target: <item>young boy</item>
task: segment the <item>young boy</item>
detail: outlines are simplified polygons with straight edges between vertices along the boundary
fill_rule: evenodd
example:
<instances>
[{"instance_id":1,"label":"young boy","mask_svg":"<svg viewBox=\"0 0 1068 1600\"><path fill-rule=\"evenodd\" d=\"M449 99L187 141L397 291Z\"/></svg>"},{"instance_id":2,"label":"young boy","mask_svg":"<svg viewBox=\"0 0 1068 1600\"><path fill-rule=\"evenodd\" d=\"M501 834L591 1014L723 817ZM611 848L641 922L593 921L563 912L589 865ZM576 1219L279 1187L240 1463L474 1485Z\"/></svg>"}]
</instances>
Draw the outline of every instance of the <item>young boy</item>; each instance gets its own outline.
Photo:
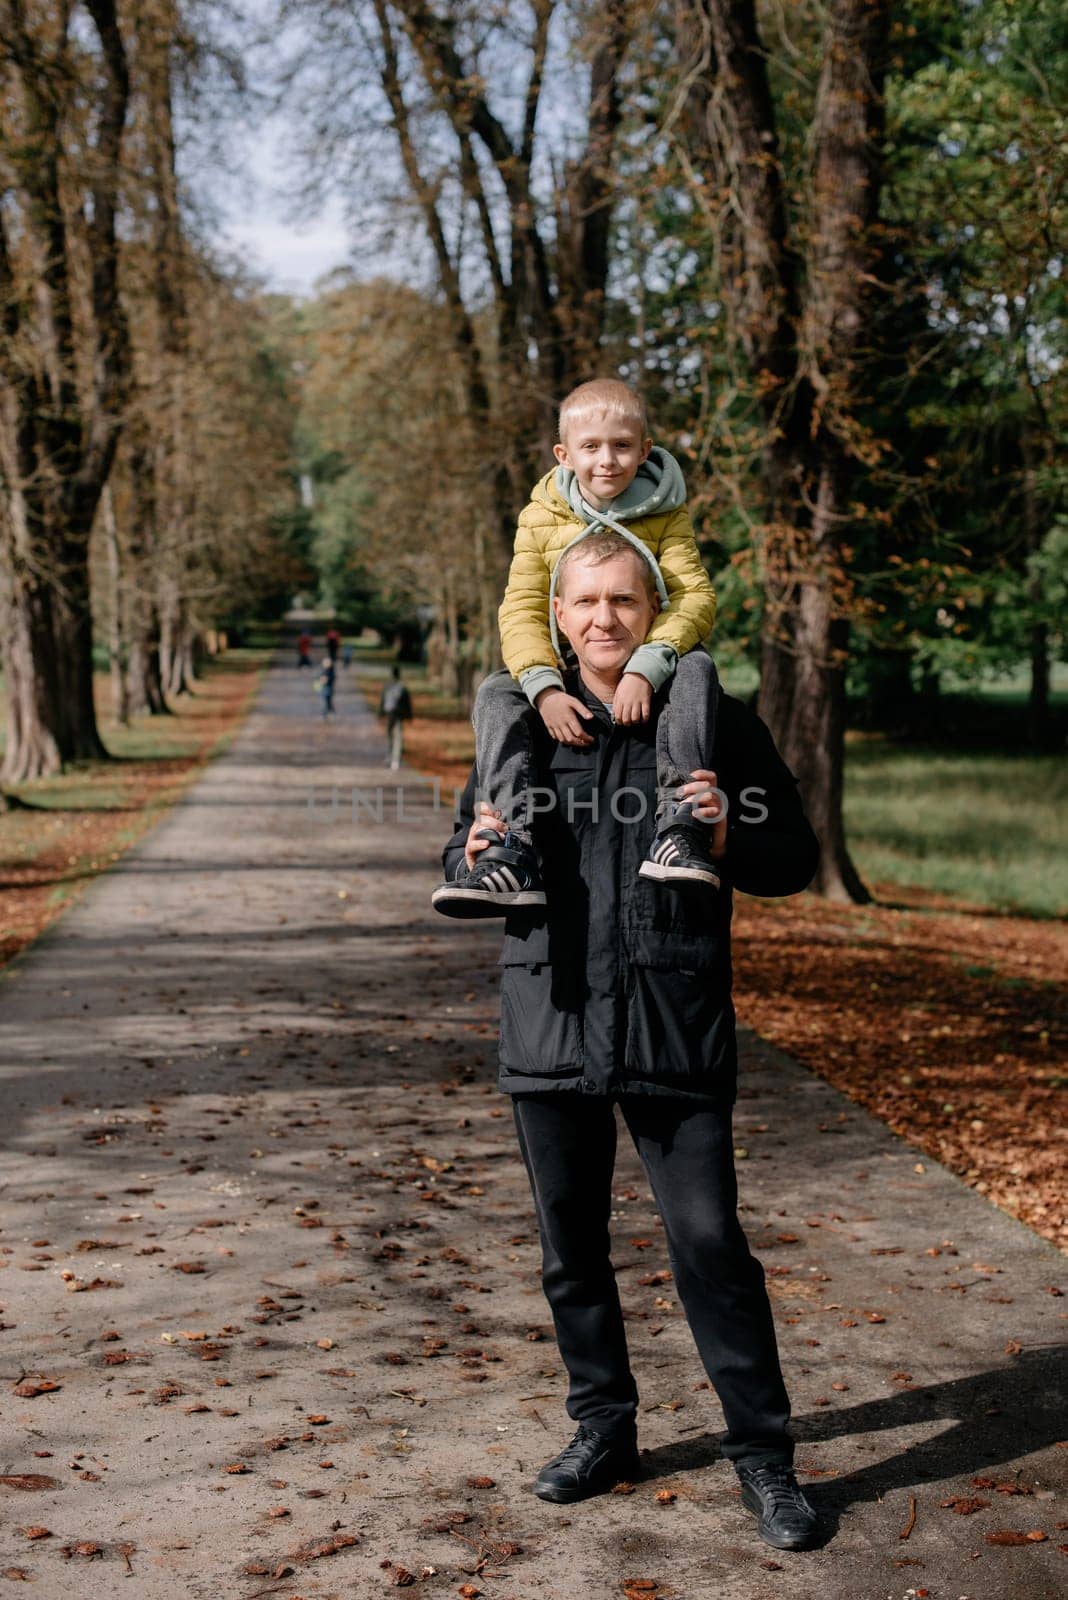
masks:
<instances>
[{"instance_id":1,"label":"young boy","mask_svg":"<svg viewBox=\"0 0 1068 1600\"><path fill-rule=\"evenodd\" d=\"M555 741L580 747L593 742L582 724L593 715L583 701L567 692L559 664L562 652L554 615L555 569L562 550L597 530L612 529L626 538L650 565L662 605L645 641L632 653L610 708L614 721L625 725L648 720L653 693L670 682L669 700L656 729L659 800L656 835L640 874L663 884L718 887L719 881L708 852L707 830L672 795L696 769L707 767L713 739L718 686L714 665L700 645L715 619L715 595L697 551L681 470L668 451L652 445L642 399L621 381L602 379L583 384L569 394L560 407L557 467L540 480L520 518L506 591L499 615L505 671L491 675L479 688L473 715L481 795L509 824L503 842L497 832L485 830L489 844L469 874L434 891L431 904L445 915L465 918L504 915L514 908L544 905L545 896L530 830L530 790L535 778L531 717L536 711Z\"/></svg>"}]
</instances>

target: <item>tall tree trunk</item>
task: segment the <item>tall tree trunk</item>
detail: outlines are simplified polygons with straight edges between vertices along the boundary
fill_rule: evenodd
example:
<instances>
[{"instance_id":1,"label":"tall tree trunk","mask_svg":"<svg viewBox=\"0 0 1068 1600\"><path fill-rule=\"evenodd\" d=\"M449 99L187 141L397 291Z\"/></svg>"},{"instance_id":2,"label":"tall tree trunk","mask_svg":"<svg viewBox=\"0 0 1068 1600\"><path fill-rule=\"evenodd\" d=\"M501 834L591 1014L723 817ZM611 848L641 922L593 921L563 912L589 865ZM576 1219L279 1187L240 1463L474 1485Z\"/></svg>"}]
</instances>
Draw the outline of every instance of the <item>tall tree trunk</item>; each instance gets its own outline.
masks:
<instances>
[{"instance_id":1,"label":"tall tree trunk","mask_svg":"<svg viewBox=\"0 0 1068 1600\"><path fill-rule=\"evenodd\" d=\"M71 49L69 8L63 8L57 34L15 0L0 0L0 31L11 78L8 101L0 103L0 128L12 176L0 222L0 311L5 337L0 345L0 460L6 504L0 548L11 637L4 650L10 661L8 734L3 773L21 780L53 772L67 760L105 756L94 712L88 543L100 495L108 478L119 433L129 364L127 328L119 295L116 227L121 143L129 95L126 55L113 0L85 0L100 46L99 70L81 82ZM73 261L84 250L91 266L90 308L91 376L87 389L80 380L77 325L72 284ZM79 118L95 112L95 137L81 178L61 177L71 107L77 99ZM9 230L34 261L30 283L9 242Z\"/></svg>"},{"instance_id":2,"label":"tall tree trunk","mask_svg":"<svg viewBox=\"0 0 1068 1600\"><path fill-rule=\"evenodd\" d=\"M768 433L763 458L765 516L761 552L765 588L760 711L800 781L807 808L821 836L822 856L815 887L830 899L868 898L846 850L842 812L844 749L844 674L848 641L847 492L861 433L852 414L856 355L863 328L863 293L878 207L888 0L826 0L826 46L813 129L814 166L805 265L790 237L775 114L754 0L678 0L678 42L684 79L687 147L695 194L715 235L722 293L757 387Z\"/></svg>"},{"instance_id":3,"label":"tall tree trunk","mask_svg":"<svg viewBox=\"0 0 1068 1600\"><path fill-rule=\"evenodd\" d=\"M67 761L107 757L98 733L93 698L92 624L90 611L87 538L72 538L38 509L34 553L47 548L52 559L46 575L36 572L23 552L27 541L4 538L4 658L8 715L5 754L0 776L5 781L19 783L58 772ZM14 493L8 502L17 519L28 522L35 513L27 513L24 498Z\"/></svg>"},{"instance_id":4,"label":"tall tree trunk","mask_svg":"<svg viewBox=\"0 0 1068 1600\"><path fill-rule=\"evenodd\" d=\"M119 726L127 726L130 720L126 643L124 633L124 603L120 544L112 490L109 483L103 491L101 506L108 562L109 582L109 621L108 640L113 714Z\"/></svg>"},{"instance_id":5,"label":"tall tree trunk","mask_svg":"<svg viewBox=\"0 0 1068 1600\"><path fill-rule=\"evenodd\" d=\"M1049 628L1043 617L1044 587L1042 568L1036 562L1027 586L1027 599L1034 618L1029 629L1030 682L1028 700L1028 740L1033 749L1041 750L1047 747L1050 739L1050 670ZM1024 547L1032 559L1041 549L1043 533L1036 479L1037 475L1036 449L1031 425L1026 420L1022 427Z\"/></svg>"},{"instance_id":6,"label":"tall tree trunk","mask_svg":"<svg viewBox=\"0 0 1068 1600\"><path fill-rule=\"evenodd\" d=\"M160 617L156 594L157 501L154 457L143 405L134 405L127 427L124 457L129 477L130 509L127 545L129 627L127 682L130 710L135 714L169 714L163 683L160 656Z\"/></svg>"},{"instance_id":7,"label":"tall tree trunk","mask_svg":"<svg viewBox=\"0 0 1068 1600\"><path fill-rule=\"evenodd\" d=\"M46 675L34 669L36 660L52 666L53 658L47 644L52 636L48 590L17 571L9 557L0 569L0 652L5 680L7 708L5 757L0 778L7 783L20 783L36 777L49 776L61 770L62 758L51 709L59 694L50 669Z\"/></svg>"}]
</instances>

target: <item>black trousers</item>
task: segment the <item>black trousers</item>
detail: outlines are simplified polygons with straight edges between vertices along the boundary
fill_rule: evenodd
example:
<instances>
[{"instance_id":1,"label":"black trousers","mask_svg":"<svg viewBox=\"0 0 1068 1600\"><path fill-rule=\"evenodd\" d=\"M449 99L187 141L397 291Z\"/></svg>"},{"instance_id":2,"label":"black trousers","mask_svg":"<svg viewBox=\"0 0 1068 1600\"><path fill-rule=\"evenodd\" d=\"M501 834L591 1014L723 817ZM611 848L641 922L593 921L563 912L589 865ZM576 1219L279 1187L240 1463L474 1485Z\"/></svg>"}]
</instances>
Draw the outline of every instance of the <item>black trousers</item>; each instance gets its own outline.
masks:
<instances>
[{"instance_id":1,"label":"black trousers","mask_svg":"<svg viewBox=\"0 0 1068 1600\"><path fill-rule=\"evenodd\" d=\"M727 1430L721 1453L735 1464L792 1463L794 1444L786 1428L790 1414L762 1266L751 1254L738 1218L730 1109L704 1107L666 1097L630 1095L618 1102L649 1180L664 1226L674 1282L706 1372L722 1404ZM554 1091L512 1096L516 1127L535 1202L543 1251L543 1286L553 1315L558 1346L570 1378L567 1410L572 1419L607 1435L634 1436L638 1392L629 1364L622 1314L610 1254L609 1220L616 1145L615 1102L604 1097Z\"/></svg>"}]
</instances>

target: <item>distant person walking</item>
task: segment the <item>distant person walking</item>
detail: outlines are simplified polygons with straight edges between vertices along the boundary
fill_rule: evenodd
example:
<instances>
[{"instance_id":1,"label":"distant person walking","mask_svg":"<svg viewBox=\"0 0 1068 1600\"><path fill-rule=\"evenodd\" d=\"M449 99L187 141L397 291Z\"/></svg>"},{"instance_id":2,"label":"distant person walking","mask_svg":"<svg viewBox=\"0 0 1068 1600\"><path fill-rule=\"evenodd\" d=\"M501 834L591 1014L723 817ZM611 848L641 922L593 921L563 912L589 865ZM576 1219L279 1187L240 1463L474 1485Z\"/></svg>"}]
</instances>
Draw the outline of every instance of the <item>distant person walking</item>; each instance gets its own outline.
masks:
<instances>
[{"instance_id":1,"label":"distant person walking","mask_svg":"<svg viewBox=\"0 0 1068 1600\"><path fill-rule=\"evenodd\" d=\"M410 693L401 680L399 667L395 666L391 670L391 676L383 688L379 708L379 716L385 718L389 747L388 764L393 771L399 769L403 756L403 723L413 717Z\"/></svg>"},{"instance_id":2,"label":"distant person walking","mask_svg":"<svg viewBox=\"0 0 1068 1600\"><path fill-rule=\"evenodd\" d=\"M315 686L320 695L322 704L322 714L325 719L334 715L334 695L336 679L336 665L328 654L322 659L320 676L316 681Z\"/></svg>"},{"instance_id":3,"label":"distant person walking","mask_svg":"<svg viewBox=\"0 0 1068 1600\"><path fill-rule=\"evenodd\" d=\"M325 641L326 650L331 662L336 663L341 643L340 635L337 628L333 627L326 632Z\"/></svg>"},{"instance_id":4,"label":"distant person walking","mask_svg":"<svg viewBox=\"0 0 1068 1600\"><path fill-rule=\"evenodd\" d=\"M298 668L308 667L312 665L310 654L313 640L306 630L301 632L297 643L298 659Z\"/></svg>"}]
</instances>

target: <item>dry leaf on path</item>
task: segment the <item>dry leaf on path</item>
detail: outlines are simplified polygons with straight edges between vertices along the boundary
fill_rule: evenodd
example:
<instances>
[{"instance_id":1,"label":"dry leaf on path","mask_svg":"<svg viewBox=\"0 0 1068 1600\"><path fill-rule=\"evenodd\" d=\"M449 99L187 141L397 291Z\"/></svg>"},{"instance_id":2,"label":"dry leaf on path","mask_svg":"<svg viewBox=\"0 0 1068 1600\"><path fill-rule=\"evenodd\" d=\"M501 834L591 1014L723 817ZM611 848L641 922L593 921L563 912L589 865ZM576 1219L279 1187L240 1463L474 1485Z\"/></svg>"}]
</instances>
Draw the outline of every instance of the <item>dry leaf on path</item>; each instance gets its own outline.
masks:
<instances>
[{"instance_id":1,"label":"dry leaf on path","mask_svg":"<svg viewBox=\"0 0 1068 1600\"><path fill-rule=\"evenodd\" d=\"M291 1559L304 1563L310 1562L334 1555L347 1548L354 1546L359 1542L357 1535L337 1533L325 1539L307 1542L292 1553Z\"/></svg>"}]
</instances>

